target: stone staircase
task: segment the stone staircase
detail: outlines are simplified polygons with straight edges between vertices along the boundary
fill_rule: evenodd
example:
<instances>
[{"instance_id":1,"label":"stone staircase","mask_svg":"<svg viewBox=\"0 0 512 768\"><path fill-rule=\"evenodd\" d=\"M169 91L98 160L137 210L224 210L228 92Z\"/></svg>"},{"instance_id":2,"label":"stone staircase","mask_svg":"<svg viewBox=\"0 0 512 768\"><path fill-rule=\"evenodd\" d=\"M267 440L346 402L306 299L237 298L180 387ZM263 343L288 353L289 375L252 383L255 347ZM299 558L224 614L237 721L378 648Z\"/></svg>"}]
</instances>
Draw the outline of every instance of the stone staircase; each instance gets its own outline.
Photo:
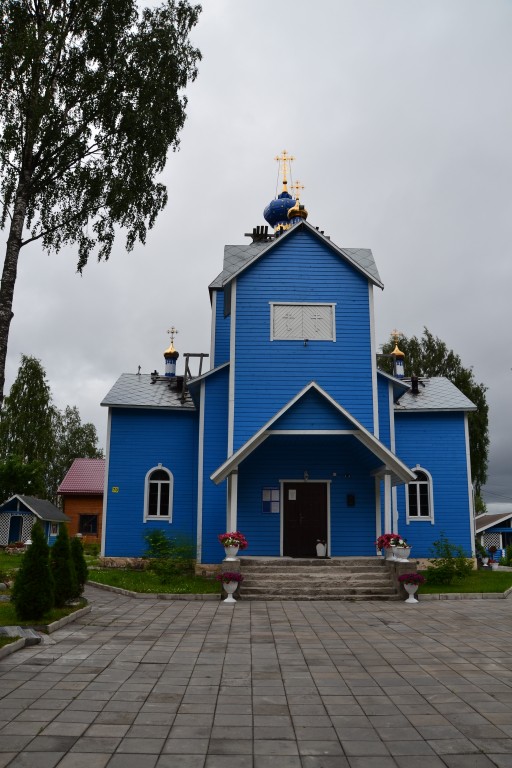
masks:
<instances>
[{"instance_id":1,"label":"stone staircase","mask_svg":"<svg viewBox=\"0 0 512 768\"><path fill-rule=\"evenodd\" d=\"M240 600L341 600L350 601L373 600L396 600L400 599L392 581L391 576L383 559L376 557L357 557L321 559L267 558L254 558L243 556L240 560L240 569L244 577L240 592Z\"/></svg>"}]
</instances>

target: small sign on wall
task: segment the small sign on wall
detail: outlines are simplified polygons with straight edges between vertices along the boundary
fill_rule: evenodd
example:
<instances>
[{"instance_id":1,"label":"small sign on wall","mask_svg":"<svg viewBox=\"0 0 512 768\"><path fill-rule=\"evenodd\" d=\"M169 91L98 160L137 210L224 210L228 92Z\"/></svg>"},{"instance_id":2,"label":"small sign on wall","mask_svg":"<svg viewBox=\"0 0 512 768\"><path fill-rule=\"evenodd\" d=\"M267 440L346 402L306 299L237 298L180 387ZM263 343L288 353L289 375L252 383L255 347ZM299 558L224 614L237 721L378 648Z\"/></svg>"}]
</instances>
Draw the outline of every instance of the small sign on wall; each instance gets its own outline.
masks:
<instances>
[{"instance_id":1,"label":"small sign on wall","mask_svg":"<svg viewBox=\"0 0 512 768\"><path fill-rule=\"evenodd\" d=\"M279 514L280 510L280 488L263 488L262 493L262 512L266 514Z\"/></svg>"},{"instance_id":2,"label":"small sign on wall","mask_svg":"<svg viewBox=\"0 0 512 768\"><path fill-rule=\"evenodd\" d=\"M112 490L112 493L119 493L119 487L117 486L113 486L111 490Z\"/></svg>"},{"instance_id":3,"label":"small sign on wall","mask_svg":"<svg viewBox=\"0 0 512 768\"><path fill-rule=\"evenodd\" d=\"M289 489L288 492L288 500L291 501L296 501L296 489Z\"/></svg>"}]
</instances>

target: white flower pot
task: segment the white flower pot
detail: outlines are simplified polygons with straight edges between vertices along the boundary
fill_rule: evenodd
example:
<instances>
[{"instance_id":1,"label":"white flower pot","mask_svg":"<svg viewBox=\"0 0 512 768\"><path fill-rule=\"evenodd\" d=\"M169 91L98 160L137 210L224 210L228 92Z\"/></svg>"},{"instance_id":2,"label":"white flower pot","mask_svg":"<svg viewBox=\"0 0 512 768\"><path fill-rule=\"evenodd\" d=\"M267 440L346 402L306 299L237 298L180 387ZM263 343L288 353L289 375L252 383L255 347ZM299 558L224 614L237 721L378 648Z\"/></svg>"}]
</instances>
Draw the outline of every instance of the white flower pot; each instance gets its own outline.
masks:
<instances>
[{"instance_id":1,"label":"white flower pot","mask_svg":"<svg viewBox=\"0 0 512 768\"><path fill-rule=\"evenodd\" d=\"M238 546L226 546L224 547L225 551L225 558L223 558L227 561L234 561L237 559L236 556L238 552L239 548Z\"/></svg>"},{"instance_id":2,"label":"white flower pot","mask_svg":"<svg viewBox=\"0 0 512 768\"><path fill-rule=\"evenodd\" d=\"M411 547L393 547L393 553L396 560L400 562L407 562L411 552Z\"/></svg>"},{"instance_id":3,"label":"white flower pot","mask_svg":"<svg viewBox=\"0 0 512 768\"><path fill-rule=\"evenodd\" d=\"M232 581L227 583L223 583L223 587L227 595L224 601L226 603L234 603L238 602L234 599L233 595L236 590L238 586L238 582Z\"/></svg>"},{"instance_id":4,"label":"white flower pot","mask_svg":"<svg viewBox=\"0 0 512 768\"><path fill-rule=\"evenodd\" d=\"M317 557L325 557L327 549L325 544L319 541L316 545L316 551Z\"/></svg>"},{"instance_id":5,"label":"white flower pot","mask_svg":"<svg viewBox=\"0 0 512 768\"><path fill-rule=\"evenodd\" d=\"M388 547L383 549L384 555L386 560L393 560L395 559L392 547Z\"/></svg>"},{"instance_id":6,"label":"white flower pot","mask_svg":"<svg viewBox=\"0 0 512 768\"><path fill-rule=\"evenodd\" d=\"M407 603L418 603L418 600L414 596L418 589L418 584L410 584L404 583L405 590L408 592L409 597L404 601Z\"/></svg>"},{"instance_id":7,"label":"white flower pot","mask_svg":"<svg viewBox=\"0 0 512 768\"><path fill-rule=\"evenodd\" d=\"M482 566L486 567L488 566L489 558L487 557L482 557Z\"/></svg>"},{"instance_id":8,"label":"white flower pot","mask_svg":"<svg viewBox=\"0 0 512 768\"><path fill-rule=\"evenodd\" d=\"M492 571L497 571L499 566L499 563L497 562L493 562L492 564L491 562L491 567Z\"/></svg>"}]
</instances>

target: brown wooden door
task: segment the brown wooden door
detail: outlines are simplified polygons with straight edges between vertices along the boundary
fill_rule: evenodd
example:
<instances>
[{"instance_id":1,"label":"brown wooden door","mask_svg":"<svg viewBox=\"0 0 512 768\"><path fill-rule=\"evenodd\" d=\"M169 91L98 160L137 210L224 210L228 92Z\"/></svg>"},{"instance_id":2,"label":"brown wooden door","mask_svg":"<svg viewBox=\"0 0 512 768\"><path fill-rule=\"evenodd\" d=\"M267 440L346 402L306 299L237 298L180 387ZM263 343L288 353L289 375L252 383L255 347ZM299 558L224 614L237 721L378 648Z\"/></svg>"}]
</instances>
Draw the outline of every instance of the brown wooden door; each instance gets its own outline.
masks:
<instances>
[{"instance_id":1,"label":"brown wooden door","mask_svg":"<svg viewBox=\"0 0 512 768\"><path fill-rule=\"evenodd\" d=\"M327 541L327 484L322 482L311 482L295 483L284 483L283 492L284 496L283 513L283 555L293 557L316 557L316 546L317 540Z\"/></svg>"}]
</instances>

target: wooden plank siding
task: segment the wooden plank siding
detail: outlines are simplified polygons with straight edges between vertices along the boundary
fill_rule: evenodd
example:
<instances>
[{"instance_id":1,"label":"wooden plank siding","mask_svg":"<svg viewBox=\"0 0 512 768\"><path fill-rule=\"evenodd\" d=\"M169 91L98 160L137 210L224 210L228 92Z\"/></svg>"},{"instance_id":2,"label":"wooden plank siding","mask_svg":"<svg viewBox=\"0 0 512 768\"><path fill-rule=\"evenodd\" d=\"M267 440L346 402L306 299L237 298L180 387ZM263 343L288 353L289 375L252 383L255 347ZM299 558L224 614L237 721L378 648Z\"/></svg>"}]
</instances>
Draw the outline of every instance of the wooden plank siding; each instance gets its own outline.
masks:
<instances>
[{"instance_id":1,"label":"wooden plank siding","mask_svg":"<svg viewBox=\"0 0 512 768\"><path fill-rule=\"evenodd\" d=\"M289 236L237 278L234 451L238 448L310 381L314 380L356 417L368 430L373 431L372 382L368 283L366 278L308 232L300 230ZM270 341L270 302L318 302L335 303L336 341L310 341L305 347L303 341Z\"/></svg>"},{"instance_id":2,"label":"wooden plank siding","mask_svg":"<svg viewBox=\"0 0 512 768\"><path fill-rule=\"evenodd\" d=\"M216 290L216 306L215 349L214 364L216 368L229 360L230 346L230 318L224 316L224 292L221 290Z\"/></svg>"},{"instance_id":3,"label":"wooden plank siding","mask_svg":"<svg viewBox=\"0 0 512 768\"><path fill-rule=\"evenodd\" d=\"M378 397L379 425L379 439L387 448L391 448L390 412L389 401L389 381L379 376L377 377Z\"/></svg>"},{"instance_id":4,"label":"wooden plank siding","mask_svg":"<svg viewBox=\"0 0 512 768\"><path fill-rule=\"evenodd\" d=\"M316 390L309 390L294 405L272 424L271 429L283 430L287 429L302 430L320 429L329 430L355 430L354 424L341 413Z\"/></svg>"},{"instance_id":5,"label":"wooden plank siding","mask_svg":"<svg viewBox=\"0 0 512 768\"><path fill-rule=\"evenodd\" d=\"M470 511L470 500L468 496L467 467L465 447L464 414L459 412L418 414L408 413L396 413L395 420L397 454L412 469L418 464L432 475L435 525L428 520L412 520L406 525L405 486L397 488L397 500L399 515L399 530L413 546L413 557L428 557L433 542L442 531L452 542L462 545L470 554L472 547L468 522Z\"/></svg>"},{"instance_id":6,"label":"wooden plank siding","mask_svg":"<svg viewBox=\"0 0 512 768\"><path fill-rule=\"evenodd\" d=\"M185 536L195 543L197 498L197 412L173 412L160 409L134 409L112 408L110 455L107 490L106 556L140 556L145 550L144 534L159 527L171 536L178 534ZM144 489L146 473L160 463L174 475L172 522L155 520L144 522Z\"/></svg>"},{"instance_id":7,"label":"wooden plank siding","mask_svg":"<svg viewBox=\"0 0 512 768\"><path fill-rule=\"evenodd\" d=\"M203 508L202 563L213 563L220 562L225 554L216 536L226 531L226 498L227 480L217 486L210 478L211 474L226 460L227 447L228 400L229 368L227 367L209 377L205 381L204 442L203 467Z\"/></svg>"}]
</instances>

